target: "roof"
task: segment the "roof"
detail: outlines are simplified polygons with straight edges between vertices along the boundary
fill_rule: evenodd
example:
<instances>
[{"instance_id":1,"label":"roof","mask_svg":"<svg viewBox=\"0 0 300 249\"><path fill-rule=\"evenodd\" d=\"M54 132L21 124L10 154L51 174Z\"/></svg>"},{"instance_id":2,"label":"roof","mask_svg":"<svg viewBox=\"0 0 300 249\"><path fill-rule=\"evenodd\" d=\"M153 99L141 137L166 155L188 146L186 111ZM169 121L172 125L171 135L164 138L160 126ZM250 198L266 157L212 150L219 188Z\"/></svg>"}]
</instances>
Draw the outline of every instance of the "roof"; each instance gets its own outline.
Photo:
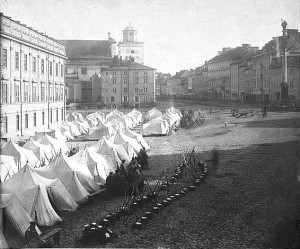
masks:
<instances>
[{"instance_id":1,"label":"roof","mask_svg":"<svg viewBox=\"0 0 300 249\"><path fill-rule=\"evenodd\" d=\"M135 30L131 24L128 25L130 26L128 26L123 30L133 30L134 31Z\"/></svg>"},{"instance_id":2,"label":"roof","mask_svg":"<svg viewBox=\"0 0 300 249\"><path fill-rule=\"evenodd\" d=\"M130 61L124 61L120 64L116 65L112 65L108 68L103 71L114 70L156 70L156 69L146 66L145 65Z\"/></svg>"},{"instance_id":3,"label":"roof","mask_svg":"<svg viewBox=\"0 0 300 249\"><path fill-rule=\"evenodd\" d=\"M112 57L110 45L111 45L109 41L105 40L58 40L62 43L65 44L66 48L66 54L69 59L84 58L91 58L108 57Z\"/></svg>"}]
</instances>

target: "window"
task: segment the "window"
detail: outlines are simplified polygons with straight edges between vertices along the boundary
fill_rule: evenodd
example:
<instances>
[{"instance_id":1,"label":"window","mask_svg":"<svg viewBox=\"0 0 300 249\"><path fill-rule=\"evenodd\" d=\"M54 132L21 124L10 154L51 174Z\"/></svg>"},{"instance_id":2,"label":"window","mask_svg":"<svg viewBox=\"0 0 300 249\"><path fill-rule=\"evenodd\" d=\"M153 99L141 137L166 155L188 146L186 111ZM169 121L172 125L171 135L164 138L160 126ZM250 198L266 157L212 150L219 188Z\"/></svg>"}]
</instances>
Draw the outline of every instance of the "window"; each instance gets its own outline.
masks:
<instances>
[{"instance_id":1,"label":"window","mask_svg":"<svg viewBox=\"0 0 300 249\"><path fill-rule=\"evenodd\" d=\"M33 113L33 126L36 127L36 113Z\"/></svg>"},{"instance_id":2,"label":"window","mask_svg":"<svg viewBox=\"0 0 300 249\"><path fill-rule=\"evenodd\" d=\"M105 82L106 82L107 85L108 83L108 79L107 78Z\"/></svg>"},{"instance_id":3,"label":"window","mask_svg":"<svg viewBox=\"0 0 300 249\"><path fill-rule=\"evenodd\" d=\"M25 129L28 129L28 114L25 114Z\"/></svg>"},{"instance_id":4,"label":"window","mask_svg":"<svg viewBox=\"0 0 300 249\"><path fill-rule=\"evenodd\" d=\"M127 89L128 91L127 87L124 87L123 92L126 93L128 92Z\"/></svg>"},{"instance_id":5,"label":"window","mask_svg":"<svg viewBox=\"0 0 300 249\"><path fill-rule=\"evenodd\" d=\"M19 70L19 52L15 52L15 69L18 70Z\"/></svg>"},{"instance_id":6,"label":"window","mask_svg":"<svg viewBox=\"0 0 300 249\"><path fill-rule=\"evenodd\" d=\"M32 100L33 102L37 102L38 101L37 94L37 88L36 84L33 84L32 87Z\"/></svg>"},{"instance_id":7,"label":"window","mask_svg":"<svg viewBox=\"0 0 300 249\"><path fill-rule=\"evenodd\" d=\"M1 103L7 103L7 84L2 81L2 85L1 98Z\"/></svg>"},{"instance_id":8,"label":"window","mask_svg":"<svg viewBox=\"0 0 300 249\"><path fill-rule=\"evenodd\" d=\"M29 101L29 87L28 83L25 83L24 88L24 101L27 102Z\"/></svg>"},{"instance_id":9,"label":"window","mask_svg":"<svg viewBox=\"0 0 300 249\"><path fill-rule=\"evenodd\" d=\"M55 64L56 68L56 76L58 76L58 63Z\"/></svg>"},{"instance_id":10,"label":"window","mask_svg":"<svg viewBox=\"0 0 300 249\"><path fill-rule=\"evenodd\" d=\"M293 88L293 81L290 81L290 87Z\"/></svg>"},{"instance_id":11,"label":"window","mask_svg":"<svg viewBox=\"0 0 300 249\"><path fill-rule=\"evenodd\" d=\"M19 115L16 115L16 130L19 131L20 130L20 126Z\"/></svg>"},{"instance_id":12,"label":"window","mask_svg":"<svg viewBox=\"0 0 300 249\"><path fill-rule=\"evenodd\" d=\"M144 78L144 83L148 83L147 78Z\"/></svg>"},{"instance_id":13,"label":"window","mask_svg":"<svg viewBox=\"0 0 300 249\"><path fill-rule=\"evenodd\" d=\"M7 68L7 49L3 49L3 56L2 60L3 60L2 66L5 68Z\"/></svg>"},{"instance_id":14,"label":"window","mask_svg":"<svg viewBox=\"0 0 300 249\"><path fill-rule=\"evenodd\" d=\"M50 112L50 123L52 123L52 109Z\"/></svg>"},{"instance_id":15,"label":"window","mask_svg":"<svg viewBox=\"0 0 300 249\"><path fill-rule=\"evenodd\" d=\"M144 75L146 76L147 75L147 71L144 71Z\"/></svg>"},{"instance_id":16,"label":"window","mask_svg":"<svg viewBox=\"0 0 300 249\"><path fill-rule=\"evenodd\" d=\"M108 75L108 72L106 72L106 75Z\"/></svg>"},{"instance_id":17,"label":"window","mask_svg":"<svg viewBox=\"0 0 300 249\"><path fill-rule=\"evenodd\" d=\"M33 57L32 64L33 72L36 73L36 57Z\"/></svg>"},{"instance_id":18,"label":"window","mask_svg":"<svg viewBox=\"0 0 300 249\"><path fill-rule=\"evenodd\" d=\"M135 83L138 83L138 78L135 78Z\"/></svg>"},{"instance_id":19,"label":"window","mask_svg":"<svg viewBox=\"0 0 300 249\"><path fill-rule=\"evenodd\" d=\"M147 92L147 88L144 88L144 92Z\"/></svg>"},{"instance_id":20,"label":"window","mask_svg":"<svg viewBox=\"0 0 300 249\"><path fill-rule=\"evenodd\" d=\"M61 65L61 77L63 77L63 65Z\"/></svg>"},{"instance_id":21,"label":"window","mask_svg":"<svg viewBox=\"0 0 300 249\"><path fill-rule=\"evenodd\" d=\"M51 76L52 74L52 62L49 62L49 72Z\"/></svg>"},{"instance_id":22,"label":"window","mask_svg":"<svg viewBox=\"0 0 300 249\"><path fill-rule=\"evenodd\" d=\"M1 131L1 135L3 135L7 133L8 131L8 127L7 116L3 116L2 119Z\"/></svg>"},{"instance_id":23,"label":"window","mask_svg":"<svg viewBox=\"0 0 300 249\"><path fill-rule=\"evenodd\" d=\"M117 91L117 89L115 88L113 88L113 93L116 93Z\"/></svg>"},{"instance_id":24,"label":"window","mask_svg":"<svg viewBox=\"0 0 300 249\"><path fill-rule=\"evenodd\" d=\"M112 96L111 98L111 102L114 102L114 97Z\"/></svg>"},{"instance_id":25,"label":"window","mask_svg":"<svg viewBox=\"0 0 300 249\"><path fill-rule=\"evenodd\" d=\"M41 99L42 103L44 101L46 101L45 96L45 85L43 84L41 84Z\"/></svg>"},{"instance_id":26,"label":"window","mask_svg":"<svg viewBox=\"0 0 300 249\"><path fill-rule=\"evenodd\" d=\"M128 75L128 73L129 72L125 71L124 70L123 75Z\"/></svg>"},{"instance_id":27,"label":"window","mask_svg":"<svg viewBox=\"0 0 300 249\"><path fill-rule=\"evenodd\" d=\"M128 79L126 78L124 78L124 84L127 84L128 83Z\"/></svg>"},{"instance_id":28,"label":"window","mask_svg":"<svg viewBox=\"0 0 300 249\"><path fill-rule=\"evenodd\" d=\"M41 59L41 74L44 74L44 59Z\"/></svg>"},{"instance_id":29,"label":"window","mask_svg":"<svg viewBox=\"0 0 300 249\"><path fill-rule=\"evenodd\" d=\"M113 71L113 75L116 75L116 73L117 72Z\"/></svg>"},{"instance_id":30,"label":"window","mask_svg":"<svg viewBox=\"0 0 300 249\"><path fill-rule=\"evenodd\" d=\"M15 102L20 102L20 82L17 82L16 80L15 85Z\"/></svg>"},{"instance_id":31,"label":"window","mask_svg":"<svg viewBox=\"0 0 300 249\"><path fill-rule=\"evenodd\" d=\"M85 67L81 67L81 74L87 74L87 68Z\"/></svg>"},{"instance_id":32,"label":"window","mask_svg":"<svg viewBox=\"0 0 300 249\"><path fill-rule=\"evenodd\" d=\"M138 102L139 101L139 97L137 96L135 96L134 99L135 102Z\"/></svg>"},{"instance_id":33,"label":"window","mask_svg":"<svg viewBox=\"0 0 300 249\"><path fill-rule=\"evenodd\" d=\"M135 75L138 75L138 71L135 71Z\"/></svg>"},{"instance_id":34,"label":"window","mask_svg":"<svg viewBox=\"0 0 300 249\"><path fill-rule=\"evenodd\" d=\"M59 112L60 111L56 110L56 121L59 121Z\"/></svg>"},{"instance_id":35,"label":"window","mask_svg":"<svg viewBox=\"0 0 300 249\"><path fill-rule=\"evenodd\" d=\"M24 54L24 70L27 71L28 70L28 66L27 61L28 63L27 58L27 54Z\"/></svg>"},{"instance_id":36,"label":"window","mask_svg":"<svg viewBox=\"0 0 300 249\"><path fill-rule=\"evenodd\" d=\"M113 78L113 84L116 84L116 78Z\"/></svg>"},{"instance_id":37,"label":"window","mask_svg":"<svg viewBox=\"0 0 300 249\"><path fill-rule=\"evenodd\" d=\"M64 89L65 88L61 87L61 93L60 100L63 100L64 98Z\"/></svg>"},{"instance_id":38,"label":"window","mask_svg":"<svg viewBox=\"0 0 300 249\"><path fill-rule=\"evenodd\" d=\"M62 108L61 113L61 119L63 122L64 118L64 112Z\"/></svg>"},{"instance_id":39,"label":"window","mask_svg":"<svg viewBox=\"0 0 300 249\"><path fill-rule=\"evenodd\" d=\"M138 92L139 89L137 88L135 88L135 92Z\"/></svg>"},{"instance_id":40,"label":"window","mask_svg":"<svg viewBox=\"0 0 300 249\"><path fill-rule=\"evenodd\" d=\"M59 90L57 85L55 88L55 101L58 101L59 99Z\"/></svg>"},{"instance_id":41,"label":"window","mask_svg":"<svg viewBox=\"0 0 300 249\"><path fill-rule=\"evenodd\" d=\"M124 102L128 102L128 97L127 96L123 96L123 100Z\"/></svg>"},{"instance_id":42,"label":"window","mask_svg":"<svg viewBox=\"0 0 300 249\"><path fill-rule=\"evenodd\" d=\"M46 112L42 111L42 125L46 124L45 123L45 113Z\"/></svg>"},{"instance_id":43,"label":"window","mask_svg":"<svg viewBox=\"0 0 300 249\"><path fill-rule=\"evenodd\" d=\"M52 101L53 101L53 85L50 85L50 91L49 95L50 93L49 100Z\"/></svg>"}]
</instances>

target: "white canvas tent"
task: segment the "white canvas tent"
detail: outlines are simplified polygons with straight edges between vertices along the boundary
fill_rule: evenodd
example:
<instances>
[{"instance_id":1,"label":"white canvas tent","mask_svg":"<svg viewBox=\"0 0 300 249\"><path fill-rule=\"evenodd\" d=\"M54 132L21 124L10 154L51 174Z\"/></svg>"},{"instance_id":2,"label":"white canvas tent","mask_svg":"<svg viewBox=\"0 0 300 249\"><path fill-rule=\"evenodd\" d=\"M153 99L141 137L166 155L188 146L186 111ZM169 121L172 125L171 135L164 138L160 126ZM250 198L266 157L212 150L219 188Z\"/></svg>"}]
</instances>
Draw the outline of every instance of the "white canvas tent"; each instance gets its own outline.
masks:
<instances>
[{"instance_id":1,"label":"white canvas tent","mask_svg":"<svg viewBox=\"0 0 300 249\"><path fill-rule=\"evenodd\" d=\"M4 182L12 176L18 172L18 168L13 157L12 156L0 155L0 178L1 182Z\"/></svg>"},{"instance_id":2,"label":"white canvas tent","mask_svg":"<svg viewBox=\"0 0 300 249\"><path fill-rule=\"evenodd\" d=\"M135 139L144 147L146 151L149 151L150 149L149 145L147 143L141 134L135 133L135 132L128 129L127 128L124 132L124 134L130 137Z\"/></svg>"},{"instance_id":3,"label":"white canvas tent","mask_svg":"<svg viewBox=\"0 0 300 249\"><path fill-rule=\"evenodd\" d=\"M17 166L19 170L25 166L27 162L33 168L38 167L40 166L40 162L36 156L32 151L21 147L12 141L9 141L1 150L1 154L4 155L13 156Z\"/></svg>"},{"instance_id":4,"label":"white canvas tent","mask_svg":"<svg viewBox=\"0 0 300 249\"><path fill-rule=\"evenodd\" d=\"M162 112L158 110L154 107L155 108L152 108L149 112L148 110L147 116L149 119L153 119L162 115Z\"/></svg>"},{"instance_id":5,"label":"white canvas tent","mask_svg":"<svg viewBox=\"0 0 300 249\"><path fill-rule=\"evenodd\" d=\"M28 140L23 146L23 148L33 151L34 153L40 161L41 162L47 164L50 162L50 161L54 156L53 152L52 154L52 149L51 145L45 145L38 143L40 142L35 141L32 139Z\"/></svg>"},{"instance_id":6,"label":"white canvas tent","mask_svg":"<svg viewBox=\"0 0 300 249\"><path fill-rule=\"evenodd\" d=\"M87 163L87 165L96 182L103 185L106 183L106 179L108 175L110 172L114 172L114 166L111 161L112 160L108 161L105 156L102 155L97 153L90 148L86 148L80 151L73 156L71 158L77 161Z\"/></svg>"},{"instance_id":7,"label":"white canvas tent","mask_svg":"<svg viewBox=\"0 0 300 249\"><path fill-rule=\"evenodd\" d=\"M148 122L149 123L143 124L142 128L141 133L143 136L156 135L164 135L168 134L169 130L169 127L162 121L154 119L153 119Z\"/></svg>"},{"instance_id":8,"label":"white canvas tent","mask_svg":"<svg viewBox=\"0 0 300 249\"><path fill-rule=\"evenodd\" d=\"M58 222L62 220L55 211L52 206L49 198L47 189L50 188L61 202L62 203L54 203L59 207L68 210L73 210L72 201L73 200L70 195L68 195L67 191L56 191L62 189L63 185L61 183L58 179L50 180L40 176L36 173L27 165L24 167L20 171L5 182L1 184L1 189L3 194L8 194L12 193L16 195L20 201L22 205L29 214L32 219L37 219L39 225L46 226L52 226Z\"/></svg>"},{"instance_id":9,"label":"white canvas tent","mask_svg":"<svg viewBox=\"0 0 300 249\"><path fill-rule=\"evenodd\" d=\"M142 148L142 147L136 139L128 136L121 132L117 132L113 137L112 141L116 144L122 144L125 148L125 144L126 145L126 149L128 146L126 144L127 143L131 144L130 145L133 149L136 155L137 154L138 154ZM128 154L131 155L132 155L132 153Z\"/></svg>"},{"instance_id":10,"label":"white canvas tent","mask_svg":"<svg viewBox=\"0 0 300 249\"><path fill-rule=\"evenodd\" d=\"M69 147L64 142L57 139L51 137L46 134L45 135L41 140L38 141L38 142L43 145L51 145L53 150L56 156L61 150L63 152L61 153L67 154L69 150Z\"/></svg>"},{"instance_id":11,"label":"white canvas tent","mask_svg":"<svg viewBox=\"0 0 300 249\"><path fill-rule=\"evenodd\" d=\"M72 122L69 122L65 121L60 125L63 126L69 127L70 134L75 137L81 135L81 134L77 126L78 125Z\"/></svg>"},{"instance_id":12,"label":"white canvas tent","mask_svg":"<svg viewBox=\"0 0 300 249\"><path fill-rule=\"evenodd\" d=\"M89 170L86 163L76 161L65 156L60 152L51 162L50 164L37 170L38 173L47 178L52 179L59 178L76 202L82 202L86 201L86 198L88 194L87 192L92 193L99 190L99 187L94 180L92 175Z\"/></svg>"},{"instance_id":13,"label":"white canvas tent","mask_svg":"<svg viewBox=\"0 0 300 249\"><path fill-rule=\"evenodd\" d=\"M5 210L6 217L14 227L18 233L21 237L25 237L25 233L28 228L29 228L30 224L30 222L34 220L30 217L30 213L25 209L24 208L20 202L17 196L13 194L0 194L0 208L2 211ZM41 234L41 232L37 226L36 225L36 229L39 234ZM2 221L0 217L0 220L2 225Z\"/></svg>"},{"instance_id":14,"label":"white canvas tent","mask_svg":"<svg viewBox=\"0 0 300 249\"><path fill-rule=\"evenodd\" d=\"M75 138L71 135L70 131L70 127L65 125L60 125L59 128L61 131L61 132L66 139L68 140L72 140Z\"/></svg>"}]
</instances>

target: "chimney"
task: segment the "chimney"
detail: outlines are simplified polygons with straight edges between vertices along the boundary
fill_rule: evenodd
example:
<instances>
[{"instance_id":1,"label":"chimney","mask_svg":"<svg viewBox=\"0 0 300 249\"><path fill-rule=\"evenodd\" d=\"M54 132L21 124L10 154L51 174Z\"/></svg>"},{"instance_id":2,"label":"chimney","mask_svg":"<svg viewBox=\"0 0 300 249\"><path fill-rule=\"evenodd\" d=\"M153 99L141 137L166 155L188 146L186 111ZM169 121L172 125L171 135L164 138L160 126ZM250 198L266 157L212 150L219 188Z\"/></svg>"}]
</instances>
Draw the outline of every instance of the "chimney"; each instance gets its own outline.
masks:
<instances>
[{"instance_id":1,"label":"chimney","mask_svg":"<svg viewBox=\"0 0 300 249\"><path fill-rule=\"evenodd\" d=\"M111 38L111 33L110 32L106 33L108 34L108 40L112 39Z\"/></svg>"}]
</instances>

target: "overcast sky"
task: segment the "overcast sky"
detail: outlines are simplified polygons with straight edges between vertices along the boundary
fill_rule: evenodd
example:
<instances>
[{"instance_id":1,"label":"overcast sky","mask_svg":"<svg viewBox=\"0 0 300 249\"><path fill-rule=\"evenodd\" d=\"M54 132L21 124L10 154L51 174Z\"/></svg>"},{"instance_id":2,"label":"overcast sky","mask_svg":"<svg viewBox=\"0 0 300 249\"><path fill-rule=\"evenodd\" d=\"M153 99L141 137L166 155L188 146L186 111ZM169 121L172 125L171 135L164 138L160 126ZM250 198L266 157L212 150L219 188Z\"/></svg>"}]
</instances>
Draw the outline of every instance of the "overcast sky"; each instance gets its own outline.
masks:
<instances>
[{"instance_id":1,"label":"overcast sky","mask_svg":"<svg viewBox=\"0 0 300 249\"><path fill-rule=\"evenodd\" d=\"M261 47L274 37L282 34L281 18L286 20L290 29L300 29L300 0L294 0L155 0L0 0L1 12L13 18L56 39L84 39L103 40L107 39L107 33L111 31L111 36L119 42L122 38L122 30L131 23L138 32L138 41L145 41L145 65L153 67L158 71L172 74L183 69L194 69L213 57L224 47L235 47L245 43Z\"/></svg>"}]
</instances>

